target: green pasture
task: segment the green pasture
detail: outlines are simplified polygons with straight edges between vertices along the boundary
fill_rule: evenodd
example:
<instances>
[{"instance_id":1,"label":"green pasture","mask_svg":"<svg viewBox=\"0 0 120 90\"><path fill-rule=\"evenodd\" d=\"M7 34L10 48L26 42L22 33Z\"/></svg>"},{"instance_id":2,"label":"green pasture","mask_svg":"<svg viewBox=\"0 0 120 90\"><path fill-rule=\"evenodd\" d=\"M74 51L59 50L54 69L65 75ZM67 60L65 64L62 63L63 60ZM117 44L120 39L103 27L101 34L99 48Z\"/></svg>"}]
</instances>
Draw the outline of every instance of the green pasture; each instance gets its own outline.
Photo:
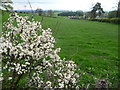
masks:
<instances>
[{"instance_id":1,"label":"green pasture","mask_svg":"<svg viewBox=\"0 0 120 90\"><path fill-rule=\"evenodd\" d=\"M2 11L0 11L0 34L1 36L2 26Z\"/></svg>"},{"instance_id":2,"label":"green pasture","mask_svg":"<svg viewBox=\"0 0 120 90\"><path fill-rule=\"evenodd\" d=\"M94 83L94 78L104 79L108 77L113 87L115 87L116 86L118 82L116 81L118 80L117 75L118 71L117 67L118 59L118 25L116 24L105 23L92 21L82 20L67 19L66 17L59 17L55 18L47 17L43 17L42 24L42 25L44 29L51 28L55 37L56 41L55 47L58 48L60 47L61 48L61 52L58 54L62 57L60 58L65 58L68 60L72 60L76 62L81 70L81 72L84 72L84 75L81 76L81 82L79 83L82 83L85 88L88 83ZM7 21L8 15L8 13L4 13L2 20L5 21ZM35 20L40 21L41 21L41 17L36 15L34 15ZM19 14L22 15L27 15L31 16L31 14Z\"/></svg>"}]
</instances>

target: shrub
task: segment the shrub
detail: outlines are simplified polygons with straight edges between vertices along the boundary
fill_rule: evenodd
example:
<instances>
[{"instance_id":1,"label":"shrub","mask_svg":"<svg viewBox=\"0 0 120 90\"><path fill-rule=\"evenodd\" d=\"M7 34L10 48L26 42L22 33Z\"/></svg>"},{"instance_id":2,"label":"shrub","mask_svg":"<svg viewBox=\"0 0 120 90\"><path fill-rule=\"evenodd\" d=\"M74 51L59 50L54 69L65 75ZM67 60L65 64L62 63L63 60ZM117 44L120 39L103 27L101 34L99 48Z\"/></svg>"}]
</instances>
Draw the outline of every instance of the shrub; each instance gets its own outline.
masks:
<instances>
[{"instance_id":1,"label":"shrub","mask_svg":"<svg viewBox=\"0 0 120 90\"><path fill-rule=\"evenodd\" d=\"M120 18L110 18L112 19L108 18L103 18L101 19L89 19L87 20L93 21L106 22L110 23L114 23L118 24L120 22Z\"/></svg>"},{"instance_id":2,"label":"shrub","mask_svg":"<svg viewBox=\"0 0 120 90\"><path fill-rule=\"evenodd\" d=\"M32 88L30 87L45 88L78 88L77 82L78 84L79 75L80 74L76 73L77 66L73 61L69 60L61 59L58 54L59 51L60 53L60 48L55 49L54 45L55 43L55 39L52 35L52 32L50 28L46 30L42 29L40 22L36 21L35 22L33 18L30 22L29 17L25 16L25 17L20 16L15 13L13 13L5 24L5 26L3 27L5 31L2 32L2 35L0 39L0 53L2 56L2 60L3 64L2 69L3 67L3 74L0 80L3 80L4 85L3 86L3 87L14 88L25 87Z\"/></svg>"},{"instance_id":3,"label":"shrub","mask_svg":"<svg viewBox=\"0 0 120 90\"><path fill-rule=\"evenodd\" d=\"M119 24L120 22L120 18L112 18L111 21L113 23Z\"/></svg>"}]
</instances>

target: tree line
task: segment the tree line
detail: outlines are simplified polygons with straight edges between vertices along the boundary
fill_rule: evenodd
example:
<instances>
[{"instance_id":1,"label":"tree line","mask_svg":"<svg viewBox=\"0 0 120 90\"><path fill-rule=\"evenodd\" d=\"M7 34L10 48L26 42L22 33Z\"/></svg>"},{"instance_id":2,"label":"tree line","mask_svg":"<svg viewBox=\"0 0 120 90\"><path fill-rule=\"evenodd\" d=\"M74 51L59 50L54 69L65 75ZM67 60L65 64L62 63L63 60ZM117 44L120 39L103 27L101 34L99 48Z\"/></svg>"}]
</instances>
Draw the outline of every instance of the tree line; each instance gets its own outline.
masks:
<instances>
[{"instance_id":1,"label":"tree line","mask_svg":"<svg viewBox=\"0 0 120 90\"><path fill-rule=\"evenodd\" d=\"M83 14L83 11L64 11L66 12L59 13L58 16L83 16L84 12Z\"/></svg>"}]
</instances>

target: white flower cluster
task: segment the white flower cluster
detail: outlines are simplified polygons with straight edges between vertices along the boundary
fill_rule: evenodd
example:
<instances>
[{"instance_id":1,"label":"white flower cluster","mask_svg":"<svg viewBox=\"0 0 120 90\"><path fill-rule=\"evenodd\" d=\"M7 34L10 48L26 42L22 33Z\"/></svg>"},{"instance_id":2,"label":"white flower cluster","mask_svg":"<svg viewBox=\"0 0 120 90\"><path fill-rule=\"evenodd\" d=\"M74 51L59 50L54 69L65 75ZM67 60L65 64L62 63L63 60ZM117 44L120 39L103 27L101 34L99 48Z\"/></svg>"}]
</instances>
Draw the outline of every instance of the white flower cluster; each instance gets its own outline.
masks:
<instances>
[{"instance_id":1,"label":"white flower cluster","mask_svg":"<svg viewBox=\"0 0 120 90\"><path fill-rule=\"evenodd\" d=\"M50 88L74 88L78 87L77 84L77 78L79 78L79 75L75 72L77 67L75 63L72 61L66 61L64 58L63 60L59 57L58 52L60 52L60 48L55 49L54 46L55 42L55 38L52 35L51 29L49 28L46 30L42 29L40 22L36 21L33 19L32 18L31 22L27 16L23 17L18 15L17 13L13 13L3 27L5 31L3 31L3 33L0 39L0 54L2 55L3 67L3 72L5 68L6 69L13 74L10 74L8 80L12 80L14 77L14 73L21 77L24 74L30 74L29 76L31 77L28 83L27 84L31 87ZM16 84L15 82L14 85Z\"/></svg>"}]
</instances>

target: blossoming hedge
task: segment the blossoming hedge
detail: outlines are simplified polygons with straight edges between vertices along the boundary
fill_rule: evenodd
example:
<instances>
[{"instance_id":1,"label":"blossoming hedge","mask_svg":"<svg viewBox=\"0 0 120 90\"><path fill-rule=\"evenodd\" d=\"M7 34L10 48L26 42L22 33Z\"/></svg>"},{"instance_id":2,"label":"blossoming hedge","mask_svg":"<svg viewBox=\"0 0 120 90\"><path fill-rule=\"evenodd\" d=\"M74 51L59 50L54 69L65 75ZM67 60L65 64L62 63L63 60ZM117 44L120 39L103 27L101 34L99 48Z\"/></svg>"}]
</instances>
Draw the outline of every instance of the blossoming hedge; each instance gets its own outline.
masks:
<instances>
[{"instance_id":1,"label":"blossoming hedge","mask_svg":"<svg viewBox=\"0 0 120 90\"><path fill-rule=\"evenodd\" d=\"M24 87L33 88L31 87L38 88L78 88L77 82L78 84L79 75L80 74L76 73L77 66L73 61L62 59L59 57L58 52L60 52L60 48L55 49L54 45L55 43L55 39L52 35L52 32L50 28L46 30L42 29L40 22L33 20L35 19L30 20L28 16L23 16L25 17L20 16L16 13L12 13L9 18L8 22L4 23L4 27L3 28L4 30L0 39L0 53L2 57L2 62L3 62L2 66L3 72L2 77L4 78L0 80L2 80L4 85L3 86L7 85L7 87L13 87L11 88L18 87Z\"/></svg>"}]
</instances>

